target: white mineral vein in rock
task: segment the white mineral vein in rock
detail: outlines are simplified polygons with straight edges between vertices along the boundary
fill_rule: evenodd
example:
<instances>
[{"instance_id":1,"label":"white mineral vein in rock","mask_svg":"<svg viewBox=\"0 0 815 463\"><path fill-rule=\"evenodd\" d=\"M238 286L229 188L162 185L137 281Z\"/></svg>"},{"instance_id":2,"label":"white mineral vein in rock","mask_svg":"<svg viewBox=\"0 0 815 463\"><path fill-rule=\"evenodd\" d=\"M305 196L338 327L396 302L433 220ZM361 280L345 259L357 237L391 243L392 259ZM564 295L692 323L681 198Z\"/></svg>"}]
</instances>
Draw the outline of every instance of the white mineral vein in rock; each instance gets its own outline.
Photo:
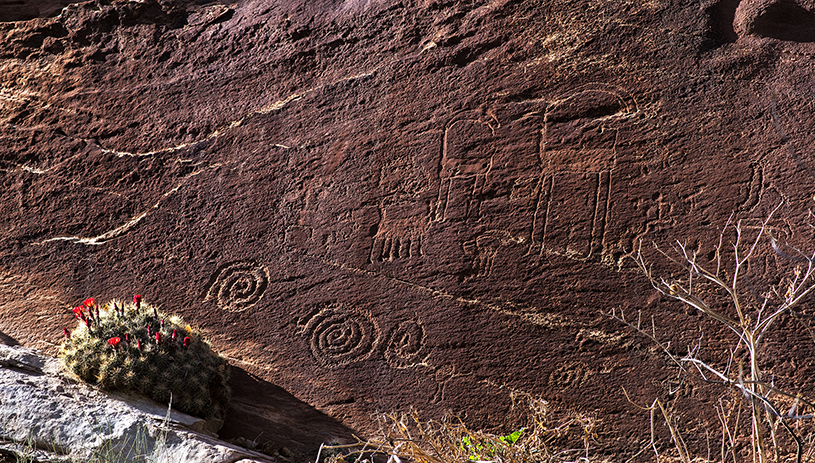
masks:
<instances>
[{"instance_id":1,"label":"white mineral vein in rock","mask_svg":"<svg viewBox=\"0 0 815 463\"><path fill-rule=\"evenodd\" d=\"M159 207L163 200L180 189L188 179L202 173L205 169L201 169L185 176L180 183L167 192L163 194L159 200L149 208L131 219L122 225L114 229L94 237L86 238L75 236L68 236L49 238L37 243L42 244L55 241L69 241L89 245L100 245L104 244L108 241L121 235L129 230L137 224L150 213ZM208 166L208 169L219 167L221 163Z\"/></svg>"}]
</instances>

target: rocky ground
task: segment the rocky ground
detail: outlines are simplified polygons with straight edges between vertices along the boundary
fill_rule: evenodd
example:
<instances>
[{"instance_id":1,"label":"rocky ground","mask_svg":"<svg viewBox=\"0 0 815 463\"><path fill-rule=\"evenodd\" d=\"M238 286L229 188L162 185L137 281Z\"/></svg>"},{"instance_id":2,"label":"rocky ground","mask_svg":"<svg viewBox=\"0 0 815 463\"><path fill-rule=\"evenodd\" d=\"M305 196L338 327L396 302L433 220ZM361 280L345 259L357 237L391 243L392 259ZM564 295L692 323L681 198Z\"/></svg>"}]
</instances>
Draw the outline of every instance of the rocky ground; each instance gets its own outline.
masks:
<instances>
[{"instance_id":1,"label":"rocky ground","mask_svg":"<svg viewBox=\"0 0 815 463\"><path fill-rule=\"evenodd\" d=\"M342 443L354 441L339 425L327 426L330 421L325 416L322 422L314 417L320 414L304 405L292 406L297 402L283 394L272 397L254 397L254 404L276 404L274 409L280 418L276 425L260 422L233 424L225 435L218 436L224 424L223 420L207 421L181 413L143 397L124 391L104 391L84 383L66 372L59 360L23 346L8 346L0 343L0 456L14 463L21 454L40 461L84 460L92 457L107 461L132 461L201 462L290 462L313 461L321 444ZM238 400L232 403L228 420L235 422L246 418L245 386L235 391ZM242 432L256 431L269 433L262 442L236 434ZM238 386L247 382L243 377L232 383Z\"/></svg>"}]
</instances>

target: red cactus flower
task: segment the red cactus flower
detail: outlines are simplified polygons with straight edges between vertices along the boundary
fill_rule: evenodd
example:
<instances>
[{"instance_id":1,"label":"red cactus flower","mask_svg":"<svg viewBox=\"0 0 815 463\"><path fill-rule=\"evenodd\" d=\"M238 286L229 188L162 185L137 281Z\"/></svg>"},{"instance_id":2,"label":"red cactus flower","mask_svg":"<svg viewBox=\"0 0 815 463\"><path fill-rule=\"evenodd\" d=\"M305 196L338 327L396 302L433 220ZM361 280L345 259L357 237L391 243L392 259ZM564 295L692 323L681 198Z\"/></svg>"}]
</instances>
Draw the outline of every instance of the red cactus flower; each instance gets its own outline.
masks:
<instances>
[{"instance_id":1,"label":"red cactus flower","mask_svg":"<svg viewBox=\"0 0 815 463\"><path fill-rule=\"evenodd\" d=\"M90 308L91 307L95 305L95 299L91 297L92 298L87 298L84 302L83 300L83 305Z\"/></svg>"},{"instance_id":2,"label":"red cactus flower","mask_svg":"<svg viewBox=\"0 0 815 463\"><path fill-rule=\"evenodd\" d=\"M161 339L161 333L159 332L157 332L155 337L157 346L159 343L160 345Z\"/></svg>"},{"instance_id":3,"label":"red cactus flower","mask_svg":"<svg viewBox=\"0 0 815 463\"><path fill-rule=\"evenodd\" d=\"M125 335L125 342L129 344L130 342L130 335L131 334L127 333Z\"/></svg>"},{"instance_id":4,"label":"red cactus flower","mask_svg":"<svg viewBox=\"0 0 815 463\"><path fill-rule=\"evenodd\" d=\"M177 337L177 331L178 330L174 329L171 337L172 341L176 341Z\"/></svg>"},{"instance_id":5,"label":"red cactus flower","mask_svg":"<svg viewBox=\"0 0 815 463\"><path fill-rule=\"evenodd\" d=\"M150 337L152 336L152 332L151 325L148 325L147 328L147 333L148 337Z\"/></svg>"},{"instance_id":6,"label":"red cactus flower","mask_svg":"<svg viewBox=\"0 0 815 463\"><path fill-rule=\"evenodd\" d=\"M119 337L113 337L107 340L107 342L113 347L116 348L119 343L121 342L121 338Z\"/></svg>"},{"instance_id":7,"label":"red cactus flower","mask_svg":"<svg viewBox=\"0 0 815 463\"><path fill-rule=\"evenodd\" d=\"M142 350L142 345L140 340L137 340L137 348L140 350Z\"/></svg>"},{"instance_id":8,"label":"red cactus flower","mask_svg":"<svg viewBox=\"0 0 815 463\"><path fill-rule=\"evenodd\" d=\"M73 312L76 318L77 319L83 318L80 316L83 315L83 308L82 306L78 306L73 309Z\"/></svg>"},{"instance_id":9,"label":"red cactus flower","mask_svg":"<svg viewBox=\"0 0 815 463\"><path fill-rule=\"evenodd\" d=\"M184 347L188 347L191 343L191 338L189 337L184 337L183 341L183 345Z\"/></svg>"},{"instance_id":10,"label":"red cactus flower","mask_svg":"<svg viewBox=\"0 0 815 463\"><path fill-rule=\"evenodd\" d=\"M66 329L68 328L63 328L63 331L66 338L70 339L70 334L68 330Z\"/></svg>"},{"instance_id":11,"label":"red cactus flower","mask_svg":"<svg viewBox=\"0 0 815 463\"><path fill-rule=\"evenodd\" d=\"M139 305L142 297L141 295L140 295L134 295L133 299L135 304Z\"/></svg>"}]
</instances>

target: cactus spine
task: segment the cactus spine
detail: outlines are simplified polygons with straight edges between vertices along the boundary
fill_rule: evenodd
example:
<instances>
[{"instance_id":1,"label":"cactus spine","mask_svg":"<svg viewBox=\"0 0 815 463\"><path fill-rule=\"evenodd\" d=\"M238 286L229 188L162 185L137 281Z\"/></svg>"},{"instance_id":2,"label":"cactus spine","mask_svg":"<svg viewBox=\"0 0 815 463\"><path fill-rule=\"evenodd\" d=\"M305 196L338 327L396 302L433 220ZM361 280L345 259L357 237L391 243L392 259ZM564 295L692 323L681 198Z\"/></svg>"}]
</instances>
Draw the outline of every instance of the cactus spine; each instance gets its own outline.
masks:
<instances>
[{"instance_id":1,"label":"cactus spine","mask_svg":"<svg viewBox=\"0 0 815 463\"><path fill-rule=\"evenodd\" d=\"M137 391L161 403L169 403L172 396L173 407L186 413L208 419L223 419L230 397L228 384L229 370L227 362L212 350L199 331L184 323L180 317L165 315L156 307L142 302L138 295L131 304L115 300L100 308L92 298L73 310L79 325L71 332L67 334L59 354L65 368L87 382L99 385L107 389L124 389Z\"/></svg>"}]
</instances>

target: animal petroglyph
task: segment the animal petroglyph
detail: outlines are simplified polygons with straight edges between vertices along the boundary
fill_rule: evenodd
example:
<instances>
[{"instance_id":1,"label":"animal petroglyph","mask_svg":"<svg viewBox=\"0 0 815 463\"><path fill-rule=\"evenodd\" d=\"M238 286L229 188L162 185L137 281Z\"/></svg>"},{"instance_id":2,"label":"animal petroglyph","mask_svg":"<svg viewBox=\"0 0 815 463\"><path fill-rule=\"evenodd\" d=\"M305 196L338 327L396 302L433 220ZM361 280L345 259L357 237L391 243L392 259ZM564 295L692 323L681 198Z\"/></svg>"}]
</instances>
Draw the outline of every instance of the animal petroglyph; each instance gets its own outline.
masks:
<instances>
[{"instance_id":1,"label":"animal petroglyph","mask_svg":"<svg viewBox=\"0 0 815 463\"><path fill-rule=\"evenodd\" d=\"M205 300L215 300L220 309L234 312L241 312L255 305L259 302L267 288L269 279L268 271L264 265L249 261L240 261L231 263L221 267L215 274L209 287Z\"/></svg>"},{"instance_id":2,"label":"animal petroglyph","mask_svg":"<svg viewBox=\"0 0 815 463\"><path fill-rule=\"evenodd\" d=\"M342 305L334 305L321 310L306 323L305 330L311 351L317 361L326 367L333 368L339 367L368 358L378 343L380 335L378 327L374 320L367 314L355 309Z\"/></svg>"},{"instance_id":3,"label":"animal petroglyph","mask_svg":"<svg viewBox=\"0 0 815 463\"><path fill-rule=\"evenodd\" d=\"M312 256L363 272L381 274L415 284L433 272L432 263L461 279L488 278L496 265L538 266L545 262L539 256L554 255L582 261L607 262L621 236L606 237L609 222L613 223L615 180L620 145L625 147L631 119L640 111L634 99L619 87L595 83L559 97L498 104L456 114L443 126L428 131L414 145L415 153L401 146L388 148L389 157L370 170L379 173L376 187L382 194L349 211L331 210L334 194L344 194L339 188L333 192L323 189L320 200L301 202L299 220L287 230L287 241ZM459 246L440 246L451 239ZM323 237L313 235L315 229L323 229ZM310 233L295 234L304 226ZM627 164L632 156L624 152Z\"/></svg>"}]
</instances>

